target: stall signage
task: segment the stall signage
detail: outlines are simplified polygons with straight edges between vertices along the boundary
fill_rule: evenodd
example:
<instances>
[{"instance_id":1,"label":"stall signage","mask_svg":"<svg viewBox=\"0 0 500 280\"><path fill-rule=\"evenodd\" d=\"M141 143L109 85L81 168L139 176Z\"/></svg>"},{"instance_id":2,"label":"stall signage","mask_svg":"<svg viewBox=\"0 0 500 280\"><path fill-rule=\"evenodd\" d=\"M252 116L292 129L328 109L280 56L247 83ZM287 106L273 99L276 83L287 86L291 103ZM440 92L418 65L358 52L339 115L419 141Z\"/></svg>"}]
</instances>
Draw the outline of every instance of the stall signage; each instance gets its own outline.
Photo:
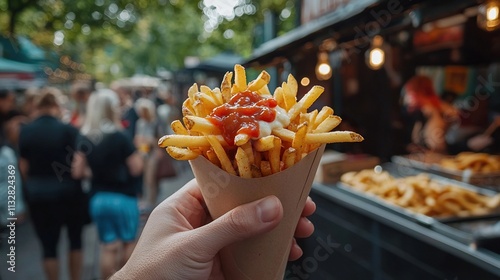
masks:
<instances>
[{"instance_id":1,"label":"stall signage","mask_svg":"<svg viewBox=\"0 0 500 280\"><path fill-rule=\"evenodd\" d=\"M360 1L346 0L302 0L301 11L301 24L304 24L308 22L318 18L328 13L332 12L336 10L340 7L346 6L350 2L358 2Z\"/></svg>"}]
</instances>

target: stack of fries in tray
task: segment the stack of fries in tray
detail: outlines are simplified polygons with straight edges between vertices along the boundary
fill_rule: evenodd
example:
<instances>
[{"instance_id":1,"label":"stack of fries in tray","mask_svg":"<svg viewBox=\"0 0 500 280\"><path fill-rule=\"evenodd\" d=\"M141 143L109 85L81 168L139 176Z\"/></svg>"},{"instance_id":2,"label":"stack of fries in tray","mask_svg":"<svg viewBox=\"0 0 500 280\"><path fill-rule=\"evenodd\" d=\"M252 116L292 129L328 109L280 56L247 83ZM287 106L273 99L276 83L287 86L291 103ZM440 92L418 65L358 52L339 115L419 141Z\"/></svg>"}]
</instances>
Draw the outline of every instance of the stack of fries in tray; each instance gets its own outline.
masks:
<instances>
[{"instance_id":1,"label":"stack of fries in tray","mask_svg":"<svg viewBox=\"0 0 500 280\"><path fill-rule=\"evenodd\" d=\"M460 171L469 170L475 173L485 174L490 173L500 173L500 156L491 155L486 153L462 152L453 157L442 158L439 164L443 168Z\"/></svg>"},{"instance_id":2,"label":"stack of fries in tray","mask_svg":"<svg viewBox=\"0 0 500 280\"><path fill-rule=\"evenodd\" d=\"M313 86L301 99L297 100L298 83L292 75L276 89L272 95L267 85L270 80L270 75L264 71L254 80L247 84L245 68L240 65L234 65L234 83L232 83L233 72L227 72L219 88L211 89L203 85L199 87L195 83L188 91L188 97L182 105L183 121L177 120L171 123L171 127L175 134L166 135L159 139L158 145L166 150L170 156L178 160L192 160L201 155L230 174L246 178L256 178L270 175L291 167L309 153L325 143L346 142L360 142L364 138L356 133L348 131L331 131L341 123L341 118L333 114L333 109L326 106L319 110L307 111L323 92L323 87Z\"/></svg>"},{"instance_id":3,"label":"stack of fries in tray","mask_svg":"<svg viewBox=\"0 0 500 280\"><path fill-rule=\"evenodd\" d=\"M391 204L405 208L413 212L423 214L432 217L444 218L449 217L465 217L486 215L498 211L500 204L500 194L492 196L486 196L469 189L465 188L449 183L442 183L430 178L427 174L423 173L413 176L399 178L395 178L386 171L377 172L372 169L368 169L357 172L349 172L344 174L341 178L341 182L359 191L374 195Z\"/></svg>"}]
</instances>

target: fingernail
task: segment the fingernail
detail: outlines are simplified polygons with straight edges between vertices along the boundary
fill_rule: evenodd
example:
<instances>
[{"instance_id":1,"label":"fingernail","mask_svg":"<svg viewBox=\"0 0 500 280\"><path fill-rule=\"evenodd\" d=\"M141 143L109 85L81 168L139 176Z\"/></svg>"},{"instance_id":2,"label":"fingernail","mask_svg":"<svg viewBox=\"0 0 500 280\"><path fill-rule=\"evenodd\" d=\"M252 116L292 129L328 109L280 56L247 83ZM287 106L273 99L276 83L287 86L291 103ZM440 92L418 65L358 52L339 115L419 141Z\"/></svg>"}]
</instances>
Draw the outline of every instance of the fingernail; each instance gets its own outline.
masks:
<instances>
[{"instance_id":1,"label":"fingernail","mask_svg":"<svg viewBox=\"0 0 500 280\"><path fill-rule=\"evenodd\" d=\"M258 213L260 217L261 221L265 223L273 221L277 217L279 213L278 208L278 203L277 198L273 197L268 197L258 203L257 208Z\"/></svg>"}]
</instances>

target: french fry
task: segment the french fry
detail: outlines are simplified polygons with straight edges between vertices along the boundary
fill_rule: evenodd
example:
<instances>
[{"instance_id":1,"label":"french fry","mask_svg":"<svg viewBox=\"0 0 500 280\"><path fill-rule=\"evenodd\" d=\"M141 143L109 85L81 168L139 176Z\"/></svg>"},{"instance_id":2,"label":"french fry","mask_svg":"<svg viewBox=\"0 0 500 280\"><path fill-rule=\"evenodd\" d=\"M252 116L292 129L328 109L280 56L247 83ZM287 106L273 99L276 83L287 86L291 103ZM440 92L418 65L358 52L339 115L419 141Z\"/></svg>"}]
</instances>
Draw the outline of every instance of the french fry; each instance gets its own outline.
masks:
<instances>
[{"instance_id":1,"label":"french fry","mask_svg":"<svg viewBox=\"0 0 500 280\"><path fill-rule=\"evenodd\" d=\"M221 133L219 128L214 125L208 119L200 117L194 116L187 116L183 118L183 119L187 129L191 131L198 132L202 133L204 135L215 134L215 135Z\"/></svg>"},{"instance_id":2,"label":"french fry","mask_svg":"<svg viewBox=\"0 0 500 280\"><path fill-rule=\"evenodd\" d=\"M288 111L297 103L296 98L296 90L294 93L288 84L284 82L283 81L282 85L284 100L285 105L285 109Z\"/></svg>"},{"instance_id":3,"label":"french fry","mask_svg":"<svg viewBox=\"0 0 500 280\"><path fill-rule=\"evenodd\" d=\"M232 86L231 85L231 80L233 76L233 73L231 72L227 72L224 76L221 85L221 91L223 102L228 102L231 98L232 97L231 90Z\"/></svg>"},{"instance_id":4,"label":"french fry","mask_svg":"<svg viewBox=\"0 0 500 280\"><path fill-rule=\"evenodd\" d=\"M207 135L206 138L212 147L219 160L221 164L222 169L223 169L230 174L235 175L237 175L235 170L234 169L230 159L222 146L215 135Z\"/></svg>"},{"instance_id":5,"label":"french fry","mask_svg":"<svg viewBox=\"0 0 500 280\"><path fill-rule=\"evenodd\" d=\"M293 76L292 74L289 74L287 78L287 85L290 92L296 94L298 90L298 84L296 80Z\"/></svg>"},{"instance_id":6,"label":"french fry","mask_svg":"<svg viewBox=\"0 0 500 280\"><path fill-rule=\"evenodd\" d=\"M273 97L274 95L274 98L277 102L278 106L280 106L282 108L286 109L286 105L285 103L283 89L281 87L277 87L275 91Z\"/></svg>"},{"instance_id":7,"label":"french fry","mask_svg":"<svg viewBox=\"0 0 500 280\"><path fill-rule=\"evenodd\" d=\"M252 178L252 174L250 162L248 157L245 151L240 147L238 147L235 157L235 158L237 165L239 176L243 178Z\"/></svg>"},{"instance_id":8,"label":"french fry","mask_svg":"<svg viewBox=\"0 0 500 280\"><path fill-rule=\"evenodd\" d=\"M256 79L252 81L248 84L248 90L253 91L257 91L259 90L270 82L270 76L266 71L262 71Z\"/></svg>"},{"instance_id":9,"label":"french fry","mask_svg":"<svg viewBox=\"0 0 500 280\"><path fill-rule=\"evenodd\" d=\"M160 138L158 142L159 147L164 148L168 146L185 147L206 147L211 145L205 136L179 135L173 134L171 135L166 135ZM218 140L221 145L228 146L228 145L225 141L222 136L214 136Z\"/></svg>"},{"instance_id":10,"label":"french fry","mask_svg":"<svg viewBox=\"0 0 500 280\"><path fill-rule=\"evenodd\" d=\"M300 100L289 109L288 114L288 115L290 119L294 119L299 113L308 109L317 99L323 92L324 88L320 86L313 86Z\"/></svg>"},{"instance_id":11,"label":"french fry","mask_svg":"<svg viewBox=\"0 0 500 280\"><path fill-rule=\"evenodd\" d=\"M269 150L269 159L271 171L273 174L279 172L280 170L280 161L281 143L281 139L277 137L273 137L273 148Z\"/></svg>"},{"instance_id":12,"label":"french fry","mask_svg":"<svg viewBox=\"0 0 500 280\"><path fill-rule=\"evenodd\" d=\"M181 148L174 146L168 146L166 149L167 153L173 158L177 160L191 160L197 158L200 154L186 148Z\"/></svg>"},{"instance_id":13,"label":"french fry","mask_svg":"<svg viewBox=\"0 0 500 280\"><path fill-rule=\"evenodd\" d=\"M206 151L206 155L207 159L215 165L220 167L221 165L220 161L215 153L213 149L210 149Z\"/></svg>"},{"instance_id":14,"label":"french fry","mask_svg":"<svg viewBox=\"0 0 500 280\"><path fill-rule=\"evenodd\" d=\"M266 136L259 139L254 142L254 146L256 151L261 152L267 151L271 150L274 146L274 136L270 135L268 136Z\"/></svg>"},{"instance_id":15,"label":"french fry","mask_svg":"<svg viewBox=\"0 0 500 280\"><path fill-rule=\"evenodd\" d=\"M235 84L237 88L237 91L243 91L247 89L247 85L246 78L245 69L243 66L239 65L235 65L234 69L235 71Z\"/></svg>"},{"instance_id":16,"label":"french fry","mask_svg":"<svg viewBox=\"0 0 500 280\"><path fill-rule=\"evenodd\" d=\"M313 126L313 129L316 129L328 116L333 115L334 112L333 109L327 106L324 106L318 113L318 114L316 117L315 122Z\"/></svg>"},{"instance_id":17,"label":"french fry","mask_svg":"<svg viewBox=\"0 0 500 280\"><path fill-rule=\"evenodd\" d=\"M334 115L330 115L325 119L315 128L313 132L317 133L326 132L330 131L337 127L341 122L341 118L337 116Z\"/></svg>"},{"instance_id":18,"label":"french fry","mask_svg":"<svg viewBox=\"0 0 500 280\"><path fill-rule=\"evenodd\" d=\"M245 152L246 153L249 160L250 164L254 164L255 160L254 159L254 152L252 146L253 145L249 142L246 143L240 146Z\"/></svg>"},{"instance_id":19,"label":"french fry","mask_svg":"<svg viewBox=\"0 0 500 280\"><path fill-rule=\"evenodd\" d=\"M272 175L272 171L271 169L270 162L268 161L263 161L265 160L261 161L260 169L262 173L262 176L267 176Z\"/></svg>"},{"instance_id":20,"label":"french fry","mask_svg":"<svg viewBox=\"0 0 500 280\"><path fill-rule=\"evenodd\" d=\"M302 153L305 142L305 138L307 133L308 126L308 122L305 122L300 125L299 126L292 142L292 146L296 151L296 157L295 162L299 162L302 157Z\"/></svg>"},{"instance_id":21,"label":"french fry","mask_svg":"<svg viewBox=\"0 0 500 280\"><path fill-rule=\"evenodd\" d=\"M266 96L270 96L272 95L267 85L264 85L264 86L260 88L257 92L261 95Z\"/></svg>"},{"instance_id":22,"label":"french fry","mask_svg":"<svg viewBox=\"0 0 500 280\"><path fill-rule=\"evenodd\" d=\"M187 129L184 126L181 121L177 120L175 120L171 123L171 127L172 131L176 134L183 135L189 135L189 133Z\"/></svg>"},{"instance_id":23,"label":"french fry","mask_svg":"<svg viewBox=\"0 0 500 280\"><path fill-rule=\"evenodd\" d=\"M327 143L350 142L360 142L364 140L362 136L354 132L346 131L333 131L335 132L317 133L311 133L306 135L305 140L305 144L323 143Z\"/></svg>"},{"instance_id":24,"label":"french fry","mask_svg":"<svg viewBox=\"0 0 500 280\"><path fill-rule=\"evenodd\" d=\"M286 169L292 167L295 163L296 151L294 148L290 147L291 148L286 149L283 154L283 158L282 160L284 164L284 169Z\"/></svg>"},{"instance_id":25,"label":"french fry","mask_svg":"<svg viewBox=\"0 0 500 280\"><path fill-rule=\"evenodd\" d=\"M241 146L248 142L250 140L250 136L246 134L237 134L235 137L234 142L236 146Z\"/></svg>"}]
</instances>

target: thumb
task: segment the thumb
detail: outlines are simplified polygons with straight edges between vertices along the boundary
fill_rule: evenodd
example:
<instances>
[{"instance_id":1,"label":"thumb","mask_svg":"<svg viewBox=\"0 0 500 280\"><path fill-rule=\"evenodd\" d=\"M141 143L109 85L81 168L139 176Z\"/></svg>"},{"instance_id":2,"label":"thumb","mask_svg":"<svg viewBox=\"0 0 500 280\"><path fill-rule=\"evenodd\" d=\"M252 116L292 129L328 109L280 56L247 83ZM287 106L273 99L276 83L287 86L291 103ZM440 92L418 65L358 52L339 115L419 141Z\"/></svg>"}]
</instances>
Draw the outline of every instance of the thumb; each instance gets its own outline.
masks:
<instances>
[{"instance_id":1,"label":"thumb","mask_svg":"<svg viewBox=\"0 0 500 280\"><path fill-rule=\"evenodd\" d=\"M270 231L278 225L283 216L283 209L280 200L275 196L269 196L253 202L238 206L217 219L206 225L197 229L191 244L199 250L197 255L206 257L210 259L214 256L224 247L237 241L245 239Z\"/></svg>"}]
</instances>

